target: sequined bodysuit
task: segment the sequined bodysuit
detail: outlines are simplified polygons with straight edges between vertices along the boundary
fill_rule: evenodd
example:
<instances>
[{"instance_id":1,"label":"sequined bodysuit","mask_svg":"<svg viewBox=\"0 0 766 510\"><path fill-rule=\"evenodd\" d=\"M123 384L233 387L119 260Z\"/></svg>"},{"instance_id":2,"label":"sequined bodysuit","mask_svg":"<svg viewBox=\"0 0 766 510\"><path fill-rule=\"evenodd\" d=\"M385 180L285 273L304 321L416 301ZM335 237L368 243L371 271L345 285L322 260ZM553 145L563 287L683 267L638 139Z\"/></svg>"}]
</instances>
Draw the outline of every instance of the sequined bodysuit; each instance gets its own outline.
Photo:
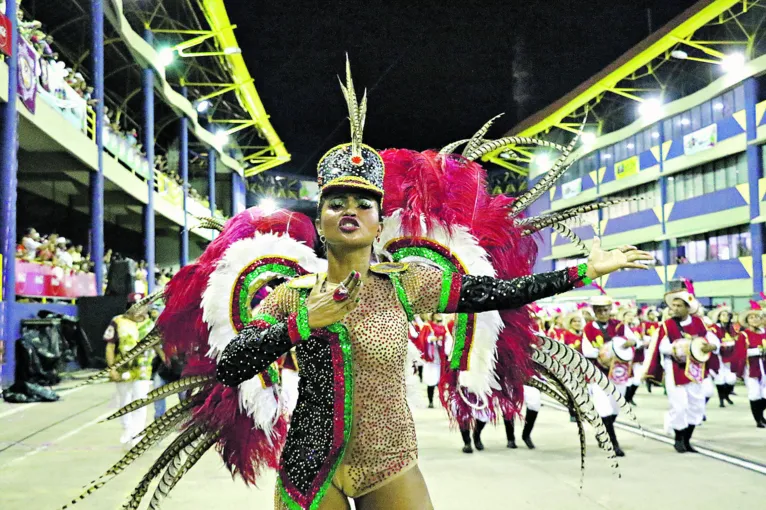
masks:
<instances>
[{"instance_id":1,"label":"sequined bodysuit","mask_svg":"<svg viewBox=\"0 0 766 510\"><path fill-rule=\"evenodd\" d=\"M277 499L292 500L285 508L307 508L320 501L331 482L348 497L357 497L378 488L415 465L417 460L417 446L414 423L406 401L405 379L408 315L449 311L479 311L520 306L528 302L568 290L578 281L576 273L565 270L506 281L490 278L455 275L445 278L441 271L426 266L414 265L399 274L381 275L371 274L362 291L360 305L342 321L343 328L313 331L307 340L296 334L296 313L311 288L297 289L288 284L278 287L257 309L253 326L246 328L225 350L218 367L218 380L229 385L236 385L262 371L277 357L295 345L300 374L299 397L282 456Z\"/></svg>"}]
</instances>

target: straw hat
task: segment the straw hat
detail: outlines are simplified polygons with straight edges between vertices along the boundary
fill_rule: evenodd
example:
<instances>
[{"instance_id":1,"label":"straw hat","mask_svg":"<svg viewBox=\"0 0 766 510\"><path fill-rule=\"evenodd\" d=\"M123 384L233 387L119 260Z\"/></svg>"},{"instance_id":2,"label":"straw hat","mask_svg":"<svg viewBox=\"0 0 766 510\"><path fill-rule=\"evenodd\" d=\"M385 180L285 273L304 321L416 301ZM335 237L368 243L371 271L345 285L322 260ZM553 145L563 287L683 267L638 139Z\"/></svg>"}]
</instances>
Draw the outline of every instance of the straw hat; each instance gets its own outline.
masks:
<instances>
[{"instance_id":1,"label":"straw hat","mask_svg":"<svg viewBox=\"0 0 766 510\"><path fill-rule=\"evenodd\" d=\"M582 314L578 311L575 312L572 312L566 315L563 320L563 328L567 330L571 330L571 322L576 318L580 318L585 324L585 320Z\"/></svg>"},{"instance_id":2,"label":"straw hat","mask_svg":"<svg viewBox=\"0 0 766 510\"><path fill-rule=\"evenodd\" d=\"M599 295L590 297L590 303L591 307L602 306L607 306L611 307L613 305L613 301L611 297L607 295Z\"/></svg>"},{"instance_id":3,"label":"straw hat","mask_svg":"<svg viewBox=\"0 0 766 510\"><path fill-rule=\"evenodd\" d=\"M721 312L727 312L731 316L732 311L730 307L726 305L720 305L713 309L708 312L708 316L713 323L718 323Z\"/></svg>"},{"instance_id":4,"label":"straw hat","mask_svg":"<svg viewBox=\"0 0 766 510\"><path fill-rule=\"evenodd\" d=\"M751 301L751 308L743 311L739 312L738 317L739 322L743 327L747 328L748 326L747 321L750 315L762 315L763 310L760 307L756 302Z\"/></svg>"},{"instance_id":5,"label":"straw hat","mask_svg":"<svg viewBox=\"0 0 766 510\"><path fill-rule=\"evenodd\" d=\"M616 318L621 322L625 322L625 315L630 312L637 314L637 310L634 308L627 306L618 309Z\"/></svg>"},{"instance_id":6,"label":"straw hat","mask_svg":"<svg viewBox=\"0 0 766 510\"><path fill-rule=\"evenodd\" d=\"M643 308L642 309L640 315L641 320L644 321L648 321L648 314L653 311L657 316L659 319L660 313L656 306L647 306Z\"/></svg>"}]
</instances>

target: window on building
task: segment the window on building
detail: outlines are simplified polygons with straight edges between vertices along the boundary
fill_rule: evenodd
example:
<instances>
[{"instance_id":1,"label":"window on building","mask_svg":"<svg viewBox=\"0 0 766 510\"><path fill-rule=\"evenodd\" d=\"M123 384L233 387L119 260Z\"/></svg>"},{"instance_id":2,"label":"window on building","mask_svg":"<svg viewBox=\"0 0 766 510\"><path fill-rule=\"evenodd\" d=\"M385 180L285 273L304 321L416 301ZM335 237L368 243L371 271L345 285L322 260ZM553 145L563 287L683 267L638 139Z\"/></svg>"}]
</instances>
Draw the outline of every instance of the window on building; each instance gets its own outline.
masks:
<instances>
[{"instance_id":1,"label":"window on building","mask_svg":"<svg viewBox=\"0 0 766 510\"><path fill-rule=\"evenodd\" d=\"M685 237L670 240L670 257L676 264L695 263L719 260L728 260L752 255L752 242L748 225L744 225L726 229Z\"/></svg>"},{"instance_id":2,"label":"window on building","mask_svg":"<svg viewBox=\"0 0 766 510\"><path fill-rule=\"evenodd\" d=\"M661 266L664 265L663 255L662 250L662 243L658 241L654 241L652 242L642 243L637 245L638 249L651 253L654 257L657 265Z\"/></svg>"},{"instance_id":3,"label":"window on building","mask_svg":"<svg viewBox=\"0 0 766 510\"><path fill-rule=\"evenodd\" d=\"M556 259L554 262L554 270L566 269L566 268L578 265L582 263L586 263L588 258L563 258L561 259Z\"/></svg>"},{"instance_id":4,"label":"window on building","mask_svg":"<svg viewBox=\"0 0 766 510\"><path fill-rule=\"evenodd\" d=\"M668 202L675 202L692 198L738 185L747 182L747 161L745 153L741 153L716 160L669 176L667 182Z\"/></svg>"},{"instance_id":5,"label":"window on building","mask_svg":"<svg viewBox=\"0 0 766 510\"><path fill-rule=\"evenodd\" d=\"M632 198L633 200L615 204L605 209L603 215L604 219L616 218L643 210L650 209L660 204L660 190L658 181L655 181L626 190L617 194L606 197L606 199L619 198Z\"/></svg>"}]
</instances>

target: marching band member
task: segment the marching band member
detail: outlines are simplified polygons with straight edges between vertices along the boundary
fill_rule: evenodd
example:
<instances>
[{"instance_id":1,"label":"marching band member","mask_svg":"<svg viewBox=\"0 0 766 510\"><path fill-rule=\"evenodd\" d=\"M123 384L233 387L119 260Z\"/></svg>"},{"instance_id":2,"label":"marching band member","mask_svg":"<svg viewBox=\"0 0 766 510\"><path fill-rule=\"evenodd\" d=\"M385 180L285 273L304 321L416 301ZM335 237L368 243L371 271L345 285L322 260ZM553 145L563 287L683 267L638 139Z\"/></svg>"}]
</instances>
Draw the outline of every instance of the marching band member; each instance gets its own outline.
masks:
<instances>
[{"instance_id":1,"label":"marching band member","mask_svg":"<svg viewBox=\"0 0 766 510\"><path fill-rule=\"evenodd\" d=\"M705 410L705 398L702 384L706 374L706 356L718 350L720 343L718 337L707 329L701 318L694 315L700 307L688 282L685 287L683 282L670 282L678 284L664 296L673 317L663 322L658 334L658 341L652 344L647 375L660 381L659 371L663 369L666 375L665 384L669 403L668 424L675 432L674 448L678 453L697 452L689 442L696 427L702 423Z\"/></svg>"},{"instance_id":2,"label":"marching band member","mask_svg":"<svg viewBox=\"0 0 766 510\"><path fill-rule=\"evenodd\" d=\"M740 323L744 328L739 334L736 345L738 351L737 362L737 374L744 380L746 385L752 413L758 428L766 428L766 421L763 416L766 408L766 372L764 368L764 354L766 350L766 335L762 327L763 322L762 311L757 303L753 303L755 308L744 311L739 314Z\"/></svg>"},{"instance_id":3,"label":"marching band member","mask_svg":"<svg viewBox=\"0 0 766 510\"><path fill-rule=\"evenodd\" d=\"M582 345L583 329L585 325L585 320L579 311L567 314L563 321L564 332L561 341L582 353Z\"/></svg>"},{"instance_id":4,"label":"marching band member","mask_svg":"<svg viewBox=\"0 0 766 510\"><path fill-rule=\"evenodd\" d=\"M408 337L410 342L415 346L417 346L420 333L425 323L419 315L415 315L414 320L410 322L408 330ZM423 382L423 361L421 357L414 360L414 369L416 372L421 383Z\"/></svg>"},{"instance_id":5,"label":"marching band member","mask_svg":"<svg viewBox=\"0 0 766 510\"><path fill-rule=\"evenodd\" d=\"M720 305L709 312L708 316L713 324L709 327L716 335L721 342L720 354L713 356L710 370L716 372L715 383L721 407L725 407L725 402L733 405L730 396L736 382L736 374L731 370L735 352L735 340L738 334L733 325L731 310L728 306Z\"/></svg>"},{"instance_id":6,"label":"marching band member","mask_svg":"<svg viewBox=\"0 0 766 510\"><path fill-rule=\"evenodd\" d=\"M643 343L644 348L636 353L636 360L641 360L634 363L633 367L634 373L634 378L639 382L644 379L644 372L643 365L646 358L645 354L651 343L653 337L658 330L660 325L659 318L659 313L656 307L652 306L647 306L642 308L640 320L641 320L638 332L640 339ZM652 384L648 379L646 382L646 390L651 393Z\"/></svg>"},{"instance_id":7,"label":"marching band member","mask_svg":"<svg viewBox=\"0 0 766 510\"><path fill-rule=\"evenodd\" d=\"M551 310L551 323L550 328L547 333L547 336L555 340L562 341L562 337L564 333L565 329L563 326L564 313L562 312L561 308L555 308Z\"/></svg>"},{"instance_id":8,"label":"marching band member","mask_svg":"<svg viewBox=\"0 0 766 510\"><path fill-rule=\"evenodd\" d=\"M442 360L445 355L444 351L445 343L450 338L450 334L445 325L441 314L433 314L432 319L427 322L421 330L419 341L419 346L423 355L424 362L423 379L427 386L428 408L434 408L433 402L435 390L439 382L441 375Z\"/></svg>"},{"instance_id":9,"label":"marching band member","mask_svg":"<svg viewBox=\"0 0 766 510\"><path fill-rule=\"evenodd\" d=\"M591 305L597 320L588 323L584 328L582 343L582 352L584 356L594 361L595 365L605 373L622 394L625 394L626 385L630 378L630 363L621 361L614 355L607 366L601 351L610 351L614 344L606 345L615 340L619 341L621 348L628 349L635 347L637 343L631 329L627 328L624 333L630 337L619 337L617 331L620 322L611 318L613 300L608 295L601 295L591 298ZM625 455L621 449L617 440L614 425L619 413L619 405L613 396L607 395L597 384L590 384L589 389L594 401L594 406L604 422L613 445L617 456L621 457Z\"/></svg>"},{"instance_id":10,"label":"marching band member","mask_svg":"<svg viewBox=\"0 0 766 510\"><path fill-rule=\"evenodd\" d=\"M644 343L638 327L634 326L637 318L636 310L630 306L625 306L618 311L617 318L619 324L616 331L618 336L625 337L630 334L626 330L631 330L632 335L636 338L637 342L634 355L631 366L631 370L632 376L628 383L625 394L625 398L628 403L635 406L634 397L637 390L641 382L642 371L640 368L644 358Z\"/></svg>"}]
</instances>

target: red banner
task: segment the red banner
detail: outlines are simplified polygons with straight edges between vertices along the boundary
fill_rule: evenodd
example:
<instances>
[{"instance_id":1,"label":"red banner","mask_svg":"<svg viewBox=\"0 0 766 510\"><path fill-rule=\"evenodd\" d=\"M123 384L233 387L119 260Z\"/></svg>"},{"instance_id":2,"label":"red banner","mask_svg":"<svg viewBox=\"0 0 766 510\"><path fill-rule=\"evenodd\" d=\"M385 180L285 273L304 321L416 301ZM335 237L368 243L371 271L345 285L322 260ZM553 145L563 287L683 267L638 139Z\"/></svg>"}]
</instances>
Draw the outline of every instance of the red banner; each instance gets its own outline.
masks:
<instances>
[{"instance_id":1,"label":"red banner","mask_svg":"<svg viewBox=\"0 0 766 510\"><path fill-rule=\"evenodd\" d=\"M30 297L48 297L75 298L96 295L95 273L79 273L57 267L28 262L16 259L16 295Z\"/></svg>"},{"instance_id":2,"label":"red banner","mask_svg":"<svg viewBox=\"0 0 766 510\"><path fill-rule=\"evenodd\" d=\"M11 22L4 14L0 13L0 53L10 56L12 51L12 41Z\"/></svg>"}]
</instances>

